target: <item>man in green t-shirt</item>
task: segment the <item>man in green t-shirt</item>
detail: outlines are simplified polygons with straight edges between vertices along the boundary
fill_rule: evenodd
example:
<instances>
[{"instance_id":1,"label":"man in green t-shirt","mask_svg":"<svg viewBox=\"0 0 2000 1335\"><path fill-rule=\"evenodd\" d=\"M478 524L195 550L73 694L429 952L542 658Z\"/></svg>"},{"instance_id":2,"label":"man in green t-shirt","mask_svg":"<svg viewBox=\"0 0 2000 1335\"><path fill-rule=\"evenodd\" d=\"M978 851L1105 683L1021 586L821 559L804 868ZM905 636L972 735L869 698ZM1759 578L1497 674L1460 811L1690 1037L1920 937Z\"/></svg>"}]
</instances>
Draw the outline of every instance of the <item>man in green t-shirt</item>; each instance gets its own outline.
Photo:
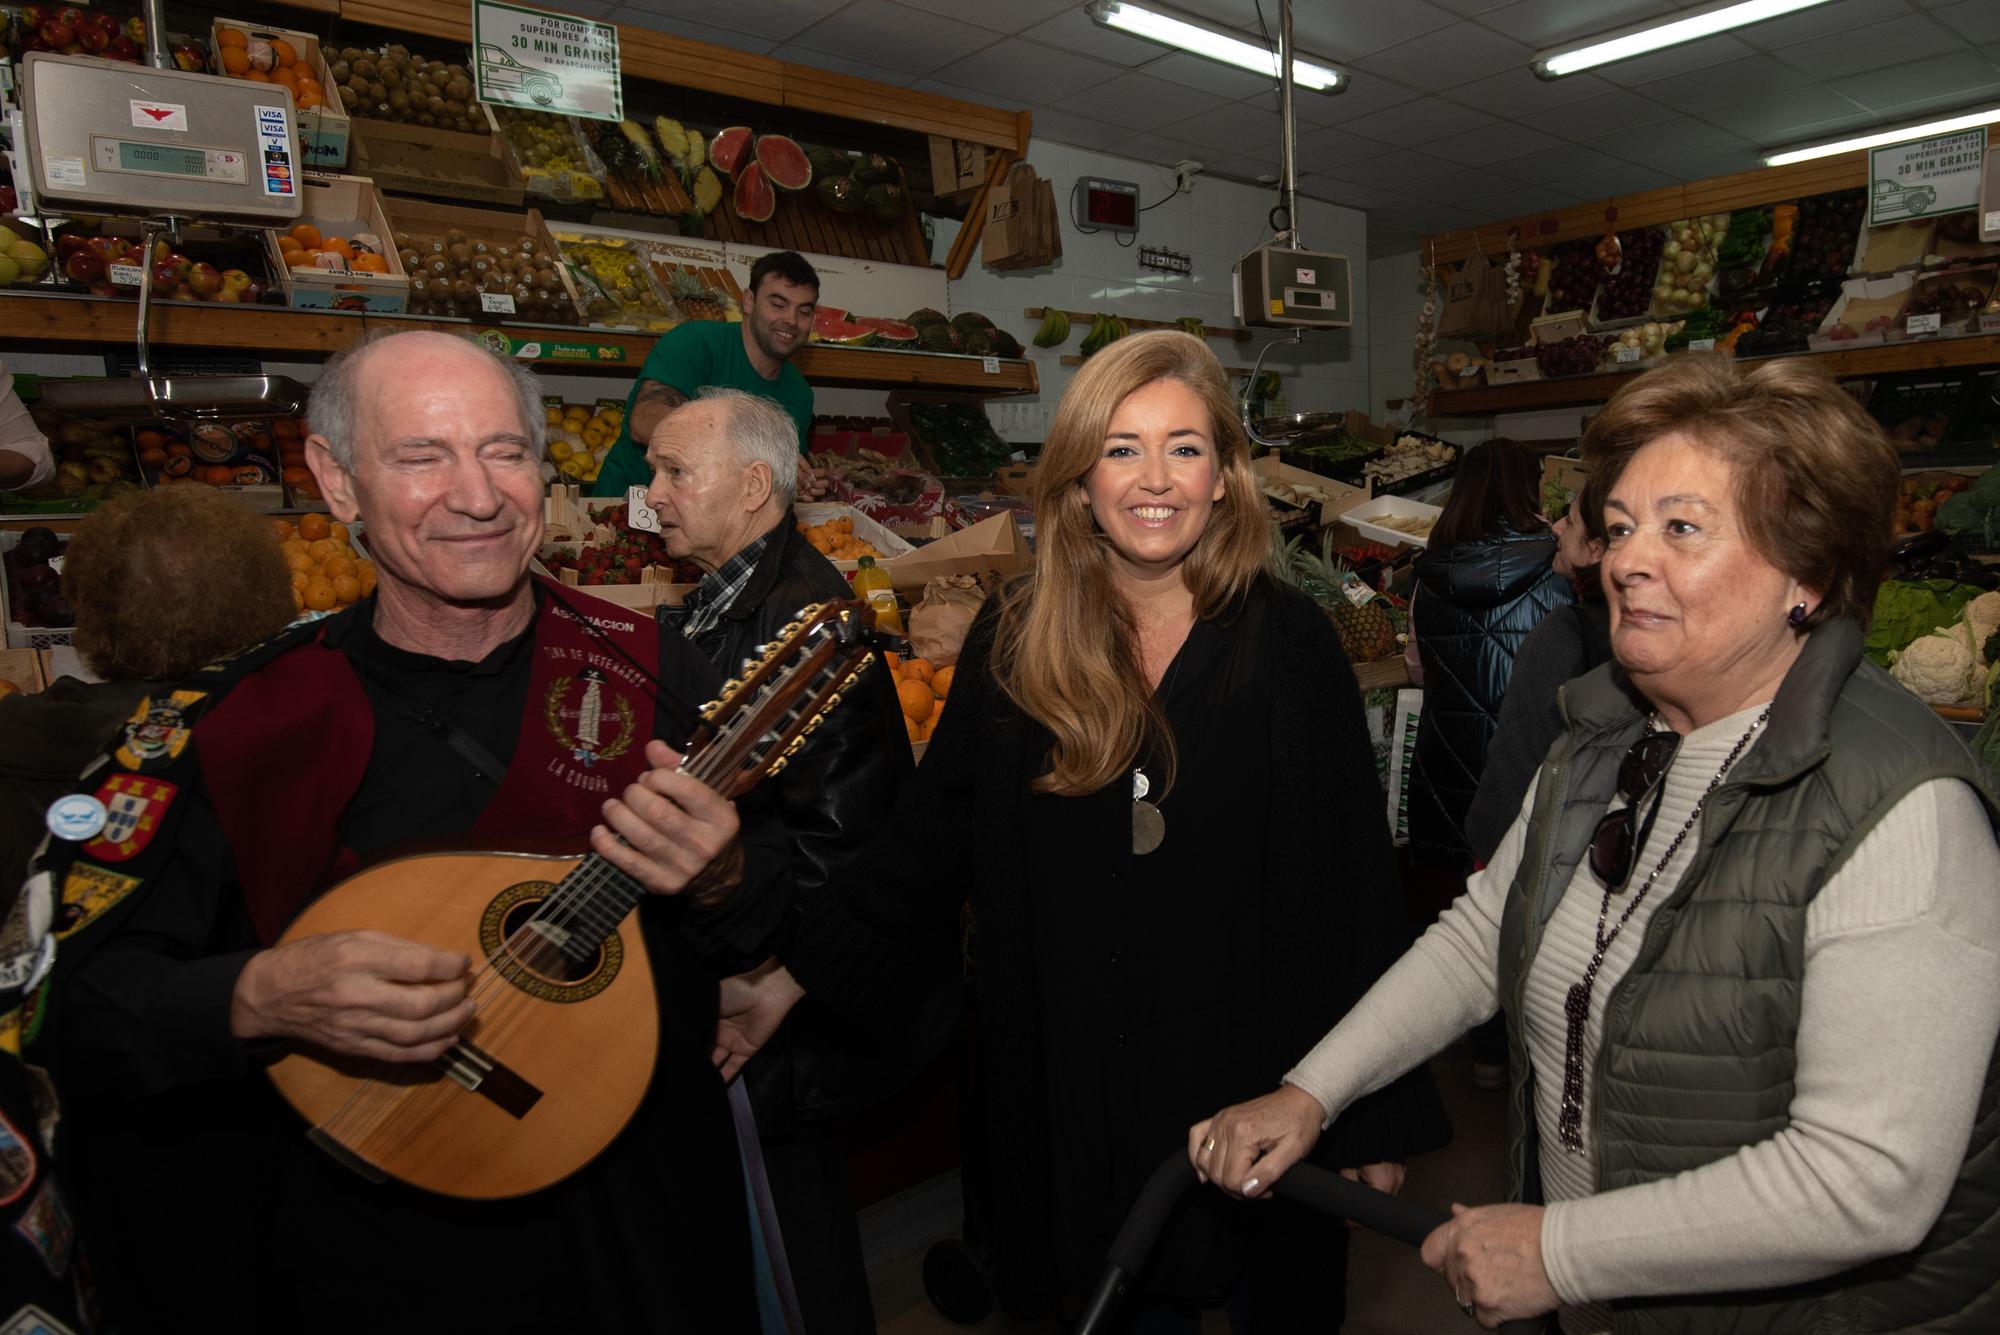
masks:
<instances>
[{"instance_id":1,"label":"man in green t-shirt","mask_svg":"<svg viewBox=\"0 0 2000 1335\"><path fill-rule=\"evenodd\" d=\"M768 398L785 410L797 424L800 450L798 495L807 500L823 493L823 484L805 460L813 415L813 390L789 360L811 337L819 286L818 274L801 255L786 250L762 256L752 267L741 322L695 321L680 325L662 337L649 354L628 397L621 433L605 456L591 495L624 497L630 485L647 485L653 475L644 455L651 432L672 408L696 398L704 387L726 387Z\"/></svg>"}]
</instances>

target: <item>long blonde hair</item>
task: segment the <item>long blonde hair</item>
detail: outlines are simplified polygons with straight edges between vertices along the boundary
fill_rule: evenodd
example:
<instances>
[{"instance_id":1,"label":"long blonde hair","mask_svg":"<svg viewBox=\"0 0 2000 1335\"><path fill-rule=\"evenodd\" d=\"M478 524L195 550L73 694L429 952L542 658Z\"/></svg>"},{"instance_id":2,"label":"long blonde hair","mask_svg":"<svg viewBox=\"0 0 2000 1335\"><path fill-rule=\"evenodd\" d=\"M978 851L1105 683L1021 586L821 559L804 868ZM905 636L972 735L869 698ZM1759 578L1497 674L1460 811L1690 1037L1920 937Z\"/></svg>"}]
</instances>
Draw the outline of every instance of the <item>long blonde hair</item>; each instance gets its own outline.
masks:
<instances>
[{"instance_id":1,"label":"long blonde hair","mask_svg":"<svg viewBox=\"0 0 2000 1335\"><path fill-rule=\"evenodd\" d=\"M1249 466L1249 443L1236 417L1225 373L1203 341L1179 331L1156 331L1122 339L1090 358L1062 396L1041 453L1033 493L1038 558L1034 574L1003 592L993 660L995 679L1018 708L1053 733L1047 772L1035 779L1034 790L1074 797L1099 790L1131 768L1148 743L1158 768L1156 796L1172 786L1176 759L1173 735L1142 670L1135 617L1113 581L1114 550L1088 506L1082 483L1101 458L1110 421L1127 396L1159 380L1177 380L1200 397L1208 409L1217 469L1225 491L1180 569L1200 619L1212 618L1242 596L1271 561L1268 505Z\"/></svg>"}]
</instances>

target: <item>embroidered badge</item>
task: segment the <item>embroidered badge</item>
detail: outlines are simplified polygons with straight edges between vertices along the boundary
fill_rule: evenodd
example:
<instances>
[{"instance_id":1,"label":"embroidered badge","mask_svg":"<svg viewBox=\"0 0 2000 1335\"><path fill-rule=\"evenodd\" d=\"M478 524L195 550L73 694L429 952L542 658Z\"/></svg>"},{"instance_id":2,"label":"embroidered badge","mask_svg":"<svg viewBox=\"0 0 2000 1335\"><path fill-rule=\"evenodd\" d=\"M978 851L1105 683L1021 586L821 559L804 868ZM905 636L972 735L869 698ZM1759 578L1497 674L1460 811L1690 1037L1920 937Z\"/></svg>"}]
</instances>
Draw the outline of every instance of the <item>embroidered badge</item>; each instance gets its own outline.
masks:
<instances>
[{"instance_id":1,"label":"embroidered badge","mask_svg":"<svg viewBox=\"0 0 2000 1335\"><path fill-rule=\"evenodd\" d=\"M66 1208L52 1178L44 1177L41 1186L15 1223L15 1231L36 1251L51 1274L59 1278L66 1273L74 1234L73 1227Z\"/></svg>"},{"instance_id":2,"label":"embroidered badge","mask_svg":"<svg viewBox=\"0 0 2000 1335\"><path fill-rule=\"evenodd\" d=\"M74 1331L52 1317L41 1308L33 1304L27 1304L18 1309L0 1325L0 1335L75 1335Z\"/></svg>"},{"instance_id":3,"label":"embroidered badge","mask_svg":"<svg viewBox=\"0 0 2000 1335\"><path fill-rule=\"evenodd\" d=\"M629 699L609 686L606 676L598 668L586 666L575 676L558 677L551 683L544 699L544 720L557 743L570 751L571 757L587 768L601 761L616 760L630 748L636 731L636 713ZM572 688L581 685L573 704L570 699ZM606 740L607 723L615 730L615 735ZM607 720L607 704L616 721Z\"/></svg>"},{"instance_id":4,"label":"embroidered badge","mask_svg":"<svg viewBox=\"0 0 2000 1335\"><path fill-rule=\"evenodd\" d=\"M124 740L116 752L117 759L128 770L146 772L170 762L181 754L189 740L193 707L207 697L205 692L179 690L166 700L143 699L124 727Z\"/></svg>"},{"instance_id":5,"label":"embroidered badge","mask_svg":"<svg viewBox=\"0 0 2000 1335\"><path fill-rule=\"evenodd\" d=\"M129 860L147 847L178 788L172 783L131 774L115 774L101 785L96 794L107 810L106 824L101 834L84 845L84 852L92 857L113 862Z\"/></svg>"},{"instance_id":6,"label":"embroidered badge","mask_svg":"<svg viewBox=\"0 0 2000 1335\"><path fill-rule=\"evenodd\" d=\"M93 837L103 829L106 819L106 809L98 799L88 794L76 793L57 799L46 811L46 826L55 837L69 841L79 841Z\"/></svg>"},{"instance_id":7,"label":"embroidered badge","mask_svg":"<svg viewBox=\"0 0 2000 1335\"><path fill-rule=\"evenodd\" d=\"M103 914L141 884L141 878L119 874L78 860L67 872L53 926L54 937L65 938Z\"/></svg>"},{"instance_id":8,"label":"embroidered badge","mask_svg":"<svg viewBox=\"0 0 2000 1335\"><path fill-rule=\"evenodd\" d=\"M36 1172L36 1158L33 1148L19 1130L0 1111L0 1207L10 1205L24 1194L32 1183Z\"/></svg>"}]
</instances>

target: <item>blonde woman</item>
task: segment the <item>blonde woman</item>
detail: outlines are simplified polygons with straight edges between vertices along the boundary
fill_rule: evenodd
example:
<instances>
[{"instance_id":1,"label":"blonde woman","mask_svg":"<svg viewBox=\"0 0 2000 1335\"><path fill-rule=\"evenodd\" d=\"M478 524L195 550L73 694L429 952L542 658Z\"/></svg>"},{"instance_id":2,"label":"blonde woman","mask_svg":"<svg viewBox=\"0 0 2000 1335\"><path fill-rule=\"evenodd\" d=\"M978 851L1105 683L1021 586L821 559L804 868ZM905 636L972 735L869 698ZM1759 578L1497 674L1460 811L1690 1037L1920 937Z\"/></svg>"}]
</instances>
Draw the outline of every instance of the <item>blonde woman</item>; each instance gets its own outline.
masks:
<instances>
[{"instance_id":1,"label":"blonde woman","mask_svg":"<svg viewBox=\"0 0 2000 1335\"><path fill-rule=\"evenodd\" d=\"M978 1108L992 1180L992 1248L1001 1303L1021 1316L1070 1308L1097 1273L1117 1224L1149 1172L1208 1107L1266 1086L1367 988L1404 942L1401 903L1355 678L1324 615L1270 576L1271 525L1220 365L1199 339L1162 331L1125 339L1089 360L1060 402L1037 471L1038 570L990 600L968 640L947 711L896 826L904 862L872 898L822 896L799 926L784 968L726 985L719 1059L728 1067L753 1051L803 989L851 1012L881 1014L911 970L912 934L972 899L983 1098ZM1227 1305L1238 1331L1334 1330L1341 1318L1344 1231L1296 1212L1205 1195L1188 1201L1159 1247L1134 1330L1195 1330L1201 1306ZM1448 1134L1422 1075L1356 1104L1323 1141L1319 1159L1393 1189L1402 1159Z\"/></svg>"}]
</instances>

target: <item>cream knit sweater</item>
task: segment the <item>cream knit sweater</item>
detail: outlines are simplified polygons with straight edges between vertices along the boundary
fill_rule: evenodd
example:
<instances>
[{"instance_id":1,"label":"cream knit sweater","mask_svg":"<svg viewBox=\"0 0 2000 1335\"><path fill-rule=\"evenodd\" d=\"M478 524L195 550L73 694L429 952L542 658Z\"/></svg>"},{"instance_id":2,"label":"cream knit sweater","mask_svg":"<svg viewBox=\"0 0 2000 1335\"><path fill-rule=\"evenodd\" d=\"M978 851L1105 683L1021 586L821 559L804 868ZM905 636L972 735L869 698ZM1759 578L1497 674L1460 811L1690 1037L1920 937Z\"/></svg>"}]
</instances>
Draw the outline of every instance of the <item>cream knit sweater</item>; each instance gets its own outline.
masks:
<instances>
[{"instance_id":1,"label":"cream knit sweater","mask_svg":"<svg viewBox=\"0 0 2000 1335\"><path fill-rule=\"evenodd\" d=\"M1567 1153L1556 1136L1565 1040L1564 996L1588 964L1603 888L1584 863L1553 915L1526 983L1524 1022L1536 1083L1545 1209L1541 1232L1543 1261L1571 1335L1609 1331L1608 1299L1768 1287L1813 1279L1916 1246L1941 1210L1968 1143L1980 1083L2000 1029L2000 856L1978 797L1958 780L1940 780L1917 787L1870 832L1809 907L1795 1089L1786 1130L1710 1165L1645 1185L1596 1194L1589 1089L1585 1089L1584 1153ZM1522 853L1534 790L1488 868L1287 1077L1333 1114L1404 1072L1497 1010L1498 925ZM1763 708L1762 704L1685 736L1667 778L1652 836L1636 858L1633 888L1651 871L1729 752ZM1696 827L1608 953L1593 992L1584 1069L1594 1069L1604 1003L1635 956L1653 907L1668 899L1700 841Z\"/></svg>"}]
</instances>

